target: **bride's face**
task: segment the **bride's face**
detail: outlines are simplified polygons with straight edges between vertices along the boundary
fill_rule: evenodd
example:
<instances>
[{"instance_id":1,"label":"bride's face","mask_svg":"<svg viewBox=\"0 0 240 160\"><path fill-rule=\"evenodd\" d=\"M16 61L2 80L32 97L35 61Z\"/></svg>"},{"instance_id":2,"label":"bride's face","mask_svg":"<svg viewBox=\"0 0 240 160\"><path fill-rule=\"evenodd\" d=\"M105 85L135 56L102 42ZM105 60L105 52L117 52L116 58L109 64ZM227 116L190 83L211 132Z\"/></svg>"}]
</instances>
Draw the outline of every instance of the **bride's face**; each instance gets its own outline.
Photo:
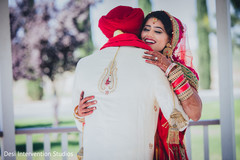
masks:
<instances>
[{"instance_id":1,"label":"bride's face","mask_svg":"<svg viewBox=\"0 0 240 160\"><path fill-rule=\"evenodd\" d=\"M169 41L169 37L166 31L162 22L156 18L153 17L148 20L143 28L142 32L141 33L141 37L144 42L148 45L155 51L162 51L166 45Z\"/></svg>"}]
</instances>

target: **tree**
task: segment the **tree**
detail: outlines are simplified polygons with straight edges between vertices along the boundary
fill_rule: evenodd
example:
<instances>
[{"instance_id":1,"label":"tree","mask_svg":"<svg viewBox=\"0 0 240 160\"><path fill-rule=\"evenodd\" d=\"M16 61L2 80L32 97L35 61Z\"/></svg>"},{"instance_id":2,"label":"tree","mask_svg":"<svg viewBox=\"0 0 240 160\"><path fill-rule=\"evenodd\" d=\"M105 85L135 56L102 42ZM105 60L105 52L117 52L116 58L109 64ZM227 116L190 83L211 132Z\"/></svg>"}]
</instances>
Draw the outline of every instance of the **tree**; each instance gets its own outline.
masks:
<instances>
[{"instance_id":1,"label":"tree","mask_svg":"<svg viewBox=\"0 0 240 160\"><path fill-rule=\"evenodd\" d=\"M48 76L53 85L54 94L56 101L54 106L55 116L55 120L54 124L58 125L58 117L57 113L58 109L58 97L55 83L56 75L63 73L65 71L69 71L74 69L79 58L74 56L75 51L79 48L89 54L91 54L93 50L93 45L91 39L89 11L90 5L94 3L90 0L82 0L78 1L74 0L69 0L65 7L59 8L57 6L57 1L40 1L42 2L31 0L16 0L16 6L10 7L10 18L12 46L13 62L13 73L14 81L23 78L35 80L44 76Z\"/></svg>"},{"instance_id":2,"label":"tree","mask_svg":"<svg viewBox=\"0 0 240 160\"><path fill-rule=\"evenodd\" d=\"M138 4L139 8L141 8L144 12L146 16L149 12L153 11L152 10L152 7L151 0L138 0Z\"/></svg>"},{"instance_id":3,"label":"tree","mask_svg":"<svg viewBox=\"0 0 240 160\"><path fill-rule=\"evenodd\" d=\"M231 3L234 9L234 13L231 14L231 27L234 28L239 28L234 30L232 36L233 34L233 46L236 46L233 48L238 48L239 52L240 50L240 29L239 31L240 23L240 5L239 0L231 0Z\"/></svg>"},{"instance_id":4,"label":"tree","mask_svg":"<svg viewBox=\"0 0 240 160\"><path fill-rule=\"evenodd\" d=\"M209 44L209 38L210 28L209 24L207 7L206 0L197 0L197 23L198 43L198 48L199 64L201 64L201 67L199 67L200 81L200 87L204 89L210 89L211 83L211 60Z\"/></svg>"}]
</instances>

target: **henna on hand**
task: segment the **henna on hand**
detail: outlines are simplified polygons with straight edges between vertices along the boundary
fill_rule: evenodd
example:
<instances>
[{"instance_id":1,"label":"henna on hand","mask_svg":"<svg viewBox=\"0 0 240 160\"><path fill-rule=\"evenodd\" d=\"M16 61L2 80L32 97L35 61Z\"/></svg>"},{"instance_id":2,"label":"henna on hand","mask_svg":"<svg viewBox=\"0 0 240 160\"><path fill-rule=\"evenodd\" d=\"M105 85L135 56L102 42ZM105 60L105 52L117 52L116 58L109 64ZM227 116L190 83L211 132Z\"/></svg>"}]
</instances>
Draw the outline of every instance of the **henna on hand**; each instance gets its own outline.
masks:
<instances>
[{"instance_id":1,"label":"henna on hand","mask_svg":"<svg viewBox=\"0 0 240 160\"><path fill-rule=\"evenodd\" d=\"M92 105L98 104L97 103L97 101L93 99L96 97L92 96L89 96L84 98L84 91L82 91L80 97L78 108L78 112L77 112L80 117L84 117L89 115L93 113L94 109L95 111L96 109L95 105L94 108ZM91 105L92 107L90 107Z\"/></svg>"},{"instance_id":2,"label":"henna on hand","mask_svg":"<svg viewBox=\"0 0 240 160\"><path fill-rule=\"evenodd\" d=\"M159 52L155 51L145 51L144 53L146 54L142 56L145 60L146 58L146 62L157 66L162 70L165 72L170 64L172 63L170 58L168 58Z\"/></svg>"}]
</instances>

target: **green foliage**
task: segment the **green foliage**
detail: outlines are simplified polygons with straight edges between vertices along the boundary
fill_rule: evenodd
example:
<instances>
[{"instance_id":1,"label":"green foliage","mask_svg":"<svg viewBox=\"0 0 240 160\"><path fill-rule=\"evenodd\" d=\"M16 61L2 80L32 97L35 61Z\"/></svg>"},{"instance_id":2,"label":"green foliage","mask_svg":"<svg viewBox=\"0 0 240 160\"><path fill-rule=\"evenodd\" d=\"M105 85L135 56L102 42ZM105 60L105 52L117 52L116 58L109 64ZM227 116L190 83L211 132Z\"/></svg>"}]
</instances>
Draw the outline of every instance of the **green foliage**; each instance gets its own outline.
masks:
<instances>
[{"instance_id":1,"label":"green foliage","mask_svg":"<svg viewBox=\"0 0 240 160\"><path fill-rule=\"evenodd\" d=\"M240 21L239 17L238 17L234 14L232 14L231 17L231 27L234 27L236 25L240 25Z\"/></svg>"},{"instance_id":2,"label":"green foliage","mask_svg":"<svg viewBox=\"0 0 240 160\"><path fill-rule=\"evenodd\" d=\"M88 40L79 47L74 51L74 58L77 59L82 58L89 55L93 53L94 47L91 35L92 34L90 29L86 30L86 31L88 34L89 35ZM86 24L82 23L78 23L78 28L79 30L83 30L84 29ZM88 18L88 22L86 23L89 23L88 26L90 26L90 16L89 14Z\"/></svg>"},{"instance_id":3,"label":"green foliage","mask_svg":"<svg viewBox=\"0 0 240 160\"><path fill-rule=\"evenodd\" d=\"M231 27L233 28L232 32L233 50L233 54L236 53L238 53L240 48L240 29L239 31L240 23L240 4L239 0L231 0L231 3L234 9L234 11L231 15Z\"/></svg>"},{"instance_id":4,"label":"green foliage","mask_svg":"<svg viewBox=\"0 0 240 160\"><path fill-rule=\"evenodd\" d=\"M240 4L239 0L231 0L231 4L232 4L235 10L235 11L239 11L240 9Z\"/></svg>"},{"instance_id":5,"label":"green foliage","mask_svg":"<svg viewBox=\"0 0 240 160\"><path fill-rule=\"evenodd\" d=\"M83 0L79 1L73 0L68 0L68 3L61 8L56 7L57 2L53 0L49 1L23 0L19 0L16 6L10 6L10 18L13 60L13 76L15 81L22 78L33 79L46 75L53 81L56 75L63 73L65 71L70 71L74 70L78 59L73 58L73 52L79 47L89 54L93 52L93 46L91 38L90 21L90 5L95 3L89 0Z\"/></svg>"},{"instance_id":6,"label":"green foliage","mask_svg":"<svg viewBox=\"0 0 240 160\"><path fill-rule=\"evenodd\" d=\"M150 1L151 0L138 0L139 9L140 7L144 12L145 16L150 12L152 11L152 5Z\"/></svg>"},{"instance_id":7,"label":"green foliage","mask_svg":"<svg viewBox=\"0 0 240 160\"><path fill-rule=\"evenodd\" d=\"M27 83L27 89L29 97L33 100L41 100L43 96L43 92L42 81L39 77L37 80L29 80Z\"/></svg>"},{"instance_id":8,"label":"green foliage","mask_svg":"<svg viewBox=\"0 0 240 160\"><path fill-rule=\"evenodd\" d=\"M74 52L74 57L77 59L82 58L91 54L93 51L92 51L94 47L93 46L93 45L92 41L90 41L86 43L81 47L77 48ZM92 47L89 46L91 46L92 44Z\"/></svg>"},{"instance_id":9,"label":"green foliage","mask_svg":"<svg viewBox=\"0 0 240 160\"><path fill-rule=\"evenodd\" d=\"M209 44L209 40L208 36L211 29L210 28L208 17L208 14L206 0L198 0L197 3L197 16L198 40L198 44L199 48L198 49L199 60L200 68L199 66L200 82L200 87L204 89L210 89L211 83L211 69L210 71L211 65L211 60Z\"/></svg>"}]
</instances>

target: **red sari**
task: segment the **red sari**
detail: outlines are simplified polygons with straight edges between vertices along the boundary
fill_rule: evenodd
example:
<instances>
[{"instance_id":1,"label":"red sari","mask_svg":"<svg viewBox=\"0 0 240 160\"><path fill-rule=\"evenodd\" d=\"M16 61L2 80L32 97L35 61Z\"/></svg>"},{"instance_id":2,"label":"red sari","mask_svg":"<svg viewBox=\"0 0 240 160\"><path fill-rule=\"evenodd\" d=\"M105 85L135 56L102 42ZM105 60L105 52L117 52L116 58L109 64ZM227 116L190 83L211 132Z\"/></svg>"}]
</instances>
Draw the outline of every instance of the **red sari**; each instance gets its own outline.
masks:
<instances>
[{"instance_id":1,"label":"red sari","mask_svg":"<svg viewBox=\"0 0 240 160\"><path fill-rule=\"evenodd\" d=\"M167 142L169 127L168 122L165 118L161 110L160 109L159 114L157 128L155 136L155 145L154 156L154 160L188 160L188 158L184 142L184 138L185 132L186 130L179 132L179 144L168 144ZM174 62L181 66L185 76L188 80L191 86L192 87L196 90L198 90L198 79L199 81L198 75L195 71L195 70L190 67L188 67L178 60Z\"/></svg>"},{"instance_id":2,"label":"red sari","mask_svg":"<svg viewBox=\"0 0 240 160\"><path fill-rule=\"evenodd\" d=\"M157 130L155 136L155 145L154 160L188 160L188 159L185 147L183 140L184 138L185 130L181 132L179 132L179 144L168 144L167 141L169 126L167 121L160 110L159 113L158 123Z\"/></svg>"}]
</instances>

